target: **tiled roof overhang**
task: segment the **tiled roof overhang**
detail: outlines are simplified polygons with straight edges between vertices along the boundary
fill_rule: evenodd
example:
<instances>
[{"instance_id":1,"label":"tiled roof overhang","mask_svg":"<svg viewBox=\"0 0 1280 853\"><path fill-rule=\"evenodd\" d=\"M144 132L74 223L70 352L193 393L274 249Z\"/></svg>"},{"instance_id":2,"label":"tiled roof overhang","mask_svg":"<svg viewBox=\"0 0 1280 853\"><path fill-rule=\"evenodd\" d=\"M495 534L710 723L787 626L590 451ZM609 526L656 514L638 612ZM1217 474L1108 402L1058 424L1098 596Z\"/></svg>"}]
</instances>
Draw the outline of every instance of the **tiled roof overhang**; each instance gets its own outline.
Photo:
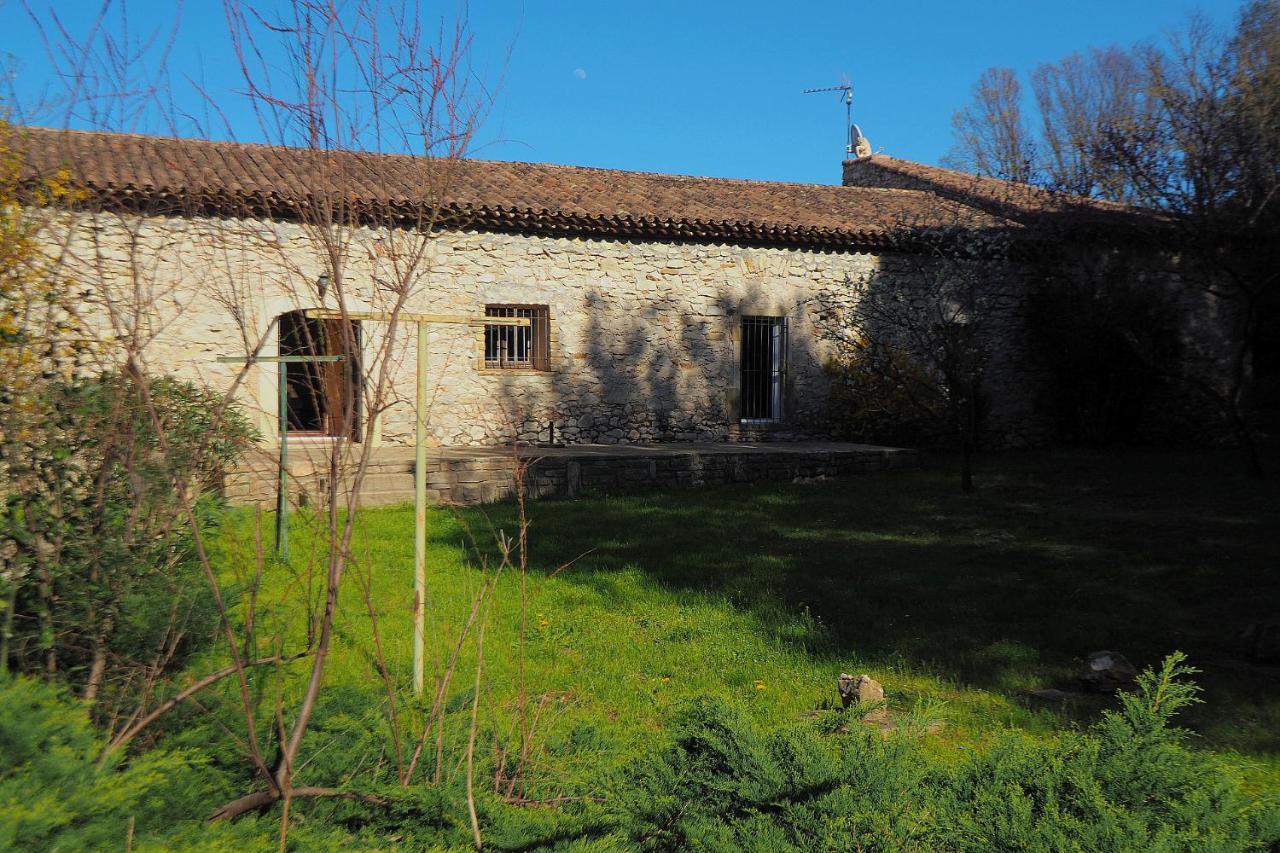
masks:
<instances>
[{"instance_id":1,"label":"tiled roof overhang","mask_svg":"<svg viewBox=\"0 0 1280 853\"><path fill-rule=\"evenodd\" d=\"M468 160L439 161L395 155L305 149L172 138L14 127L11 146L22 155L24 174L35 183L62 169L86 195L82 204L99 209L173 216L195 216L341 222L379 227L450 229L601 239L788 247L831 252L936 250L940 243L954 242L959 250L978 231L1011 235L1019 253L1034 252L1045 243L1012 217L939 193L910 188L852 187L704 178L534 164Z\"/></svg>"},{"instance_id":2,"label":"tiled roof overhang","mask_svg":"<svg viewBox=\"0 0 1280 853\"><path fill-rule=\"evenodd\" d=\"M830 252L911 251L916 244L903 229L846 229L728 220L711 221L620 215L589 215L541 209L450 203L434 206L403 202L351 200L323 220L312 213L325 202L314 198L291 199L271 193L240 193L209 191L188 194L142 186L103 186L88 182L75 182L86 194L80 207L106 211L164 216L199 216L311 222L324 221L380 227L422 228L592 239L698 243L793 248ZM924 246L926 229L918 229Z\"/></svg>"}]
</instances>

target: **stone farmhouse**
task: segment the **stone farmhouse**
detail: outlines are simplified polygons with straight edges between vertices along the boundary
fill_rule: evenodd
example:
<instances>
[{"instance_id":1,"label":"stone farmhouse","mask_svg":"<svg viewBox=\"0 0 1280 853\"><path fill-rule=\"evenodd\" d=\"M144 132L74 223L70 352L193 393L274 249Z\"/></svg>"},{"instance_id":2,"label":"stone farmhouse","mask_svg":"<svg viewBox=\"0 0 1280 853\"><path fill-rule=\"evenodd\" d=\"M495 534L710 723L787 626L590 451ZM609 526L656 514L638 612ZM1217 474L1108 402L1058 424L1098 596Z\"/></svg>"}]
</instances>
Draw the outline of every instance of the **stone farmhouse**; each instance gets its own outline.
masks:
<instances>
[{"instance_id":1,"label":"stone farmhouse","mask_svg":"<svg viewBox=\"0 0 1280 853\"><path fill-rule=\"evenodd\" d=\"M509 162L459 161L118 134L17 128L15 143L32 178L63 174L84 196L62 225L66 254L123 293L146 293L146 304L98 306L119 334L146 335L149 368L225 389L240 367L216 359L234 355L345 354L346 362L287 367L288 424L297 441L370 441L376 447L404 447L413 439L415 383L412 333L403 333L394 358L376 349L385 331L377 321L316 319L314 308L368 313L386 309L396 233L431 230L405 311L529 319L529 326L437 325L429 335L430 443L449 448L523 443L612 445L824 439L831 436L830 326L851 282L874 273L909 288L911 247L895 237L906 228L1000 231L1034 247L1041 223L1061 212L1047 193L878 155L846 161L841 186L717 179ZM1031 369L1013 343L995 358L993 428L1009 444L1039 443ZM270 443L277 434L279 365L261 362L250 369L236 395ZM1030 267L1003 262L991 269L1013 340ZM334 265L317 246L315 210L343 215L342 288L328 281ZM1120 211L1094 204L1072 208L1072 240L1114 236ZM389 371L395 398L375 410L362 390L375 363Z\"/></svg>"}]
</instances>

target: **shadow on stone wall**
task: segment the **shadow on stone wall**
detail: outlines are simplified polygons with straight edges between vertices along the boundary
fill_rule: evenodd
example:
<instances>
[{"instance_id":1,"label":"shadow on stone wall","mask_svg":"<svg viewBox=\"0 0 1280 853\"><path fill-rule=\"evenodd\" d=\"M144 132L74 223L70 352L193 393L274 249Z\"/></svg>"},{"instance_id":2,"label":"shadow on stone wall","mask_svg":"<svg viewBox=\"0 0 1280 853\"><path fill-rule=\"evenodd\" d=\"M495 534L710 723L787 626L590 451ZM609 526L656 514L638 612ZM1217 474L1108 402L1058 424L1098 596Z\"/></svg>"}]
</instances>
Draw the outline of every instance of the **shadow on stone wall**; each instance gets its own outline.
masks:
<instances>
[{"instance_id":1,"label":"shadow on stone wall","mask_svg":"<svg viewBox=\"0 0 1280 853\"><path fill-rule=\"evenodd\" d=\"M565 342L552 358L553 370L544 387L534 390L524 377L500 376L495 389L506 423L488 425L502 443L517 439L523 443L609 444L720 441L731 439L738 428L739 334L743 306L780 305L790 322L783 420L776 432L781 437L827 437L827 380L811 327L808 300L788 303L768 294L763 284L740 293L719 293L702 313L684 313L680 304L659 299L631 310L621 300L598 288L586 293L578 310L586 317L581 338Z\"/></svg>"}]
</instances>

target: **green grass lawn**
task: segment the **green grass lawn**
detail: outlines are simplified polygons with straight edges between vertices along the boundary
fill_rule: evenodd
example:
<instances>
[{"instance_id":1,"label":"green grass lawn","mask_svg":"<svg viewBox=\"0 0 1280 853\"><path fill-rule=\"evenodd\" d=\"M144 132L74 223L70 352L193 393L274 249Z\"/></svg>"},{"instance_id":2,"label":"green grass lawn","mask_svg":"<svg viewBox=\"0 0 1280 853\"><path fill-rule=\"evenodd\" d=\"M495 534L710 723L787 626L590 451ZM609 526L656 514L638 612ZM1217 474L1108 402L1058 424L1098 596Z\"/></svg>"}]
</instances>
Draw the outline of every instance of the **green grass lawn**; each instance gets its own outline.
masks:
<instances>
[{"instance_id":1,"label":"green grass lawn","mask_svg":"<svg viewBox=\"0 0 1280 853\"><path fill-rule=\"evenodd\" d=\"M525 649L528 692L545 697L535 789L543 796L588 793L601 767L615 766L655 741L672 711L699 693L730 697L768 721L793 720L835 703L837 674L867 672L883 682L895 713L917 711L947 724L934 738L938 752L975 747L1003 726L1045 735L1097 716L1099 705L1067 711L1026 698L1026 689L1068 684L1085 654L1103 648L1124 653L1141 668L1180 648L1203 670L1204 702L1186 721L1203 747L1244 768L1253 787L1280 789L1280 684L1276 670L1242 665L1231 643L1249 621L1274 616L1280 599L1280 484L1247 481L1230 453L1010 454L981 460L978 494L961 495L947 459L926 459L923 468L810 485L768 486L533 503ZM386 759L384 744L349 738L350 708L377 708L385 696L371 654L369 616L357 583L349 583L342 603L338 649L309 747L356 768ZM481 577L470 535L492 556L493 530L516 531L516 508L506 505L430 513L429 643L434 661L446 655ZM401 685L409 683L413 511L405 507L365 511L354 546L354 571L369 578L390 668ZM521 578L510 572L500 581L488 630L483 716L494 732L508 729L517 690ZM306 578L275 567L262 600L294 601L308 593ZM470 650L456 686L455 711L469 707ZM307 519L295 517L295 565L306 563ZM228 566L249 543L238 524L223 547ZM296 607L286 630L295 643L306 629Z\"/></svg>"}]
</instances>

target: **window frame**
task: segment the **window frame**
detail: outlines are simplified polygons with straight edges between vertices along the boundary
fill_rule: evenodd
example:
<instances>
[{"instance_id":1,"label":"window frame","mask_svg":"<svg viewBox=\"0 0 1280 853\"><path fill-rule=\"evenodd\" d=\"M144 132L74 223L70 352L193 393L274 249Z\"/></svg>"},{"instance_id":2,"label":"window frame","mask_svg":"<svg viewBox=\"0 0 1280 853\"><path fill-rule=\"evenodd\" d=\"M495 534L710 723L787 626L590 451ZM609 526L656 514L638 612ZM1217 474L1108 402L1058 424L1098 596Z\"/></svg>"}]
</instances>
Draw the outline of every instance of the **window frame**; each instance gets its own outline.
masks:
<instances>
[{"instance_id":1,"label":"window frame","mask_svg":"<svg viewBox=\"0 0 1280 853\"><path fill-rule=\"evenodd\" d=\"M738 420L740 424L756 426L777 425L785 422L789 340L789 317L784 314L742 314L739 320L739 335L737 375L738 391ZM767 341L768 366L748 365L748 347L753 344L757 348ZM748 373L755 376L754 382L748 378Z\"/></svg>"},{"instance_id":2,"label":"window frame","mask_svg":"<svg viewBox=\"0 0 1280 853\"><path fill-rule=\"evenodd\" d=\"M289 426L289 438L338 438L360 442L364 394L362 368L362 330L360 320L348 320L348 331L344 333L340 319L319 319L308 316L305 308L279 314L275 322L278 355L340 355L344 357L340 362L314 363L279 363L280 379L293 392L310 398L316 426Z\"/></svg>"},{"instance_id":3,"label":"window frame","mask_svg":"<svg viewBox=\"0 0 1280 853\"><path fill-rule=\"evenodd\" d=\"M549 373L553 338L551 331L551 313L549 305L521 303L486 303L484 307L484 315L496 317L516 317L527 316L532 321L529 327L482 324L478 336L480 349L479 358L479 369L483 372L504 373ZM520 337L528 333L527 357L520 358L502 354L495 358L491 357L495 338L500 341L499 347L520 346Z\"/></svg>"}]
</instances>

